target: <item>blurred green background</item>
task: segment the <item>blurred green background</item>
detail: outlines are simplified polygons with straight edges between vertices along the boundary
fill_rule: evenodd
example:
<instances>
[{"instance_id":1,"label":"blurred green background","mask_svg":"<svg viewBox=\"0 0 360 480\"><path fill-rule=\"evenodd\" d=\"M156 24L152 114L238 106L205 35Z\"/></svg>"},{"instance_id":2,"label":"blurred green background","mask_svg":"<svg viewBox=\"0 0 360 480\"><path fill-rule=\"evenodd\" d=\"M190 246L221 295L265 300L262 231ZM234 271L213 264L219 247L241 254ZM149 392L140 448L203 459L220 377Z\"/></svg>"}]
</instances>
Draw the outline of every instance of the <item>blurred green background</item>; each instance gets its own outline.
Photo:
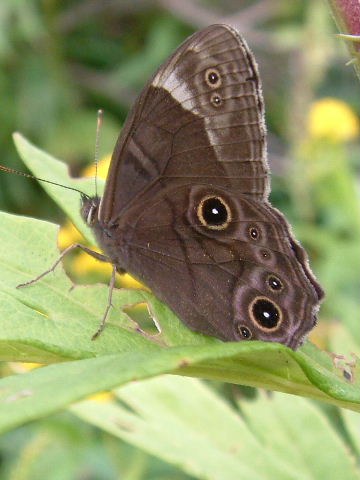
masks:
<instances>
[{"instance_id":1,"label":"blurred green background","mask_svg":"<svg viewBox=\"0 0 360 480\"><path fill-rule=\"evenodd\" d=\"M0 117L1 165L25 170L12 144L11 132L18 130L40 147L68 163L73 175L80 175L83 168L93 162L97 108L103 108L105 112L101 133L100 157L111 152L128 110L142 86L164 58L193 31L212 23L227 22L237 27L244 36L257 59L263 83L268 131L269 162L272 172L272 201L291 221L296 235L308 251L312 266L327 294L321 310L320 323L311 337L321 348L348 353L355 350L360 340L358 324L359 258L358 158L359 144L359 83L351 66L345 66L349 56L342 41L334 36L336 30L326 2L321 0L198 1L194 0L169 0L147 1L125 0L42 0L0 0ZM86 479L145 478L180 479L191 478L178 469L122 443L65 413L19 429L0 438L0 477L6 479ZM0 209L63 223L61 213L36 182L0 172ZM213 385L224 398L232 398L233 392L227 387ZM44 459L44 451L55 443L56 449ZM341 422L333 421L341 432ZM339 418L332 410L329 417Z\"/></svg>"}]
</instances>

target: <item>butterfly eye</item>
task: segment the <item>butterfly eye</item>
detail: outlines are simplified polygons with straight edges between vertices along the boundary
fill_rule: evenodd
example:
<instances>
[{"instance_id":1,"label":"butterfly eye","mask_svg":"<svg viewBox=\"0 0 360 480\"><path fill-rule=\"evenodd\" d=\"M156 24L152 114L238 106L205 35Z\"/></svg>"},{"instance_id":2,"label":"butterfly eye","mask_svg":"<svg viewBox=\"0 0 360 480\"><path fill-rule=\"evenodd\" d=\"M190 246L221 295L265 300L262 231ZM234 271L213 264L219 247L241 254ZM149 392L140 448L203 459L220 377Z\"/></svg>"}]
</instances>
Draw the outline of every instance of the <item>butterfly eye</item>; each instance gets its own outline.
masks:
<instances>
[{"instance_id":1,"label":"butterfly eye","mask_svg":"<svg viewBox=\"0 0 360 480\"><path fill-rule=\"evenodd\" d=\"M283 290L283 285L280 279L277 277L273 275L270 275L267 279L267 283L269 287L272 291L278 292Z\"/></svg>"},{"instance_id":2,"label":"butterfly eye","mask_svg":"<svg viewBox=\"0 0 360 480\"><path fill-rule=\"evenodd\" d=\"M94 202L84 201L81 209L81 213L83 218L87 225L91 226L94 223L96 215L97 210L97 206Z\"/></svg>"},{"instance_id":3,"label":"butterfly eye","mask_svg":"<svg viewBox=\"0 0 360 480\"><path fill-rule=\"evenodd\" d=\"M243 338L247 340L251 338L252 336L252 334L249 328L245 326L241 325L238 327L239 332Z\"/></svg>"},{"instance_id":4,"label":"butterfly eye","mask_svg":"<svg viewBox=\"0 0 360 480\"><path fill-rule=\"evenodd\" d=\"M222 82L220 74L218 70L214 68L211 68L205 71L205 79L208 86L212 88L216 88L220 87Z\"/></svg>"},{"instance_id":5,"label":"butterfly eye","mask_svg":"<svg viewBox=\"0 0 360 480\"><path fill-rule=\"evenodd\" d=\"M204 226L210 229L215 230L224 230L229 224L231 220L231 213L230 209L228 205L222 197L216 196L207 196L201 200L198 206L197 210L197 214L200 221Z\"/></svg>"},{"instance_id":6,"label":"butterfly eye","mask_svg":"<svg viewBox=\"0 0 360 480\"><path fill-rule=\"evenodd\" d=\"M256 297L251 303L249 309L249 313L252 320L261 330L266 331L273 330L279 327L279 326L282 321L282 313L279 307L271 300L265 297Z\"/></svg>"}]
</instances>

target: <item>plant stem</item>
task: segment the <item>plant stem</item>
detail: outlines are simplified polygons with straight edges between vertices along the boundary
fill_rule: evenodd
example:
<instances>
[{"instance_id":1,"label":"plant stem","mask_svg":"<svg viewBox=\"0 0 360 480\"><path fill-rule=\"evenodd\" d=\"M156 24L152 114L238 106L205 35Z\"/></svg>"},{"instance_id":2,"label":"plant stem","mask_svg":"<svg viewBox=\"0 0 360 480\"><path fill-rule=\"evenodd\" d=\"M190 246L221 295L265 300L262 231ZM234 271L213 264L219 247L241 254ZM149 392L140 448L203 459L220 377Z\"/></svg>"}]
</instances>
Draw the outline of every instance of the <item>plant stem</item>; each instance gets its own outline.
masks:
<instances>
[{"instance_id":1,"label":"plant stem","mask_svg":"<svg viewBox=\"0 0 360 480\"><path fill-rule=\"evenodd\" d=\"M351 56L351 59L349 63L353 64L358 77L360 78L360 0L328 0L329 5L340 33L339 37L345 39L347 47Z\"/></svg>"}]
</instances>

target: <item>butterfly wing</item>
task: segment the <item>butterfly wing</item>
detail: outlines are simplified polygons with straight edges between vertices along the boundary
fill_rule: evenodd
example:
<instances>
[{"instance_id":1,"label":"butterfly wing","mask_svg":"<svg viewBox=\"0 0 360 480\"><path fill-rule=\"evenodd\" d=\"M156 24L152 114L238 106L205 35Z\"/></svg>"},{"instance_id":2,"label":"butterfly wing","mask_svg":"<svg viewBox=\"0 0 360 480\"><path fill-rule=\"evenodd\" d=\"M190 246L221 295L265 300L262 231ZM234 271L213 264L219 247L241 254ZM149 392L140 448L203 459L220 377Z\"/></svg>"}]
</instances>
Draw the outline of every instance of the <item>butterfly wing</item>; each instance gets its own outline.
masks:
<instances>
[{"instance_id":1,"label":"butterfly wing","mask_svg":"<svg viewBox=\"0 0 360 480\"><path fill-rule=\"evenodd\" d=\"M266 199L269 191L267 168L263 103L259 78L255 61L245 42L235 30L226 25L212 25L192 35L165 61L142 91L123 128L115 147L100 209L100 220L105 223L116 222L123 210L138 200L142 193L151 187L154 194L164 186L188 184L192 182L201 182L232 188L255 199Z\"/></svg>"},{"instance_id":2,"label":"butterfly wing","mask_svg":"<svg viewBox=\"0 0 360 480\"><path fill-rule=\"evenodd\" d=\"M296 242L284 217L267 202L269 188L263 106L260 83L255 62L246 44L235 30L225 25L213 25L196 33L184 42L159 69L140 95L124 127L116 145L97 219L93 226L100 245L116 266L127 270L148 285L159 298L169 305L190 328L228 340L251 338L279 341L294 348L299 345L304 334L313 327L322 291L308 267L306 253Z\"/></svg>"},{"instance_id":3,"label":"butterfly wing","mask_svg":"<svg viewBox=\"0 0 360 480\"><path fill-rule=\"evenodd\" d=\"M241 194L218 187L197 184L171 187L154 196L150 195L124 215L122 226L117 229L117 243L111 254L115 261L144 282L162 300L192 329L226 340L257 339L277 341L295 348L300 344L305 334L314 326L319 303L323 293L308 265L306 253L292 236L289 226L282 214L266 202L255 201ZM223 199L231 212L231 221L221 229L213 229L201 222L198 207L201 203L201 199L210 196ZM113 243L111 239L111 246L102 246L109 252Z\"/></svg>"}]
</instances>

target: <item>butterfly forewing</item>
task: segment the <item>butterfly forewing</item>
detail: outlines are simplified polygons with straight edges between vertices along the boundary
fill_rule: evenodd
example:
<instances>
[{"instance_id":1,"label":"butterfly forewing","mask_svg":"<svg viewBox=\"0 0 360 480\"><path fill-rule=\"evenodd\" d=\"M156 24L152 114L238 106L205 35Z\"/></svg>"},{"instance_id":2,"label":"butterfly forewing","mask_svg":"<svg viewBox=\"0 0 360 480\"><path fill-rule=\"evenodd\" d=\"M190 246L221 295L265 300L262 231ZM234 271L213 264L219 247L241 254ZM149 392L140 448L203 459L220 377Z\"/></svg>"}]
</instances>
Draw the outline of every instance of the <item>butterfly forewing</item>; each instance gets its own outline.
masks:
<instances>
[{"instance_id":1,"label":"butterfly forewing","mask_svg":"<svg viewBox=\"0 0 360 480\"><path fill-rule=\"evenodd\" d=\"M235 30L226 25L213 25L193 35L180 46L159 69L141 93L123 129L114 152L100 211L100 221L114 222L125 208L136 200L141 193L156 183L156 189L161 190L165 182L166 186L187 184L191 182L202 182L235 189L254 198L263 199L267 197L268 189L263 101L255 61L245 42Z\"/></svg>"}]
</instances>

